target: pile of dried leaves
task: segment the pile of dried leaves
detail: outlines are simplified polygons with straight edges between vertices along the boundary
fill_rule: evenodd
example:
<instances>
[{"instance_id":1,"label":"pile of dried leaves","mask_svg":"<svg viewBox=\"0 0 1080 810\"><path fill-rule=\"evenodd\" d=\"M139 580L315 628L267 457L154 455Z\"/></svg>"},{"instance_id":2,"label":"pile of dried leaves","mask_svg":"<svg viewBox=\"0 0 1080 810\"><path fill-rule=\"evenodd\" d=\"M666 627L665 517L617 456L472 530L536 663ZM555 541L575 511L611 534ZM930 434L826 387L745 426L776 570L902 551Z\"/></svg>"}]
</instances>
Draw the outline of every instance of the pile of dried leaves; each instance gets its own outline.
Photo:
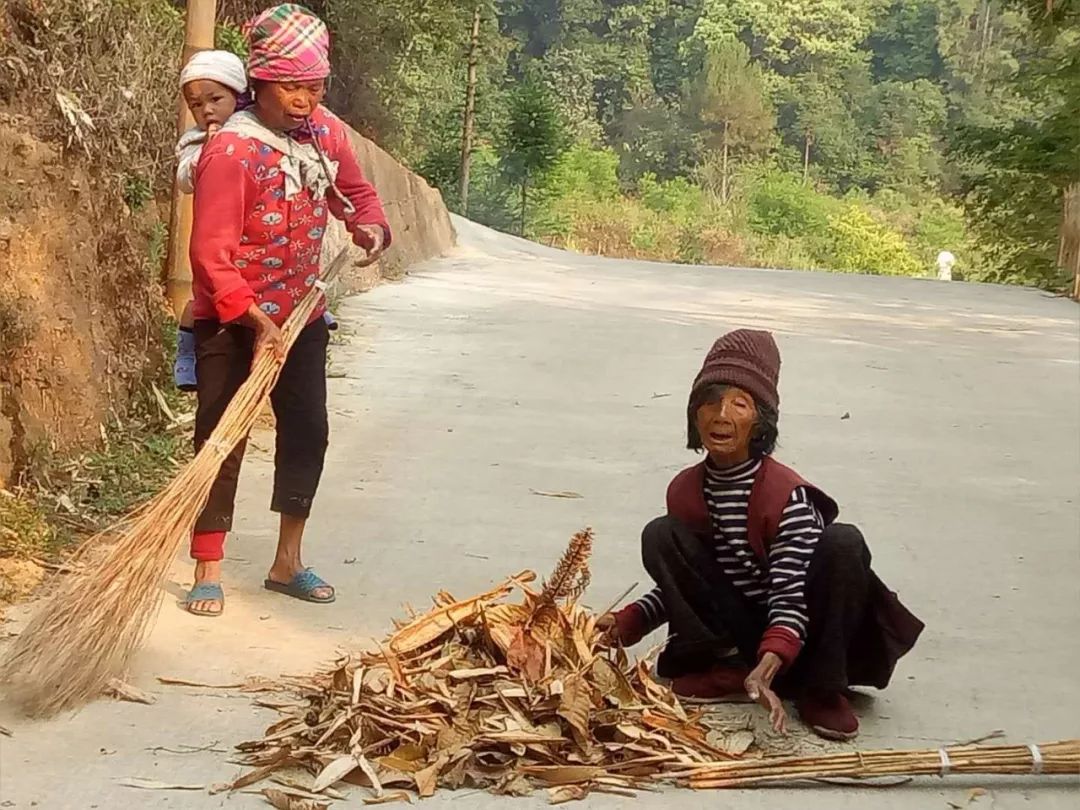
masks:
<instances>
[{"instance_id":1,"label":"pile of dried leaves","mask_svg":"<svg viewBox=\"0 0 1080 810\"><path fill-rule=\"evenodd\" d=\"M700 765L734 757L731 751L715 745L697 714L687 714L669 690L652 680L646 662L629 663L622 649L613 649L595 626L596 618L577 603L588 584L592 536L588 530L575 536L552 575L538 592L529 587L536 575L524 571L490 591L462 601L440 592L431 611L401 626L378 649L340 660L332 671L290 683L300 701L263 703L285 714L262 739L237 746L252 770L230 787L243 788L286 768L303 767L315 776L309 793L322 794L340 781L372 788L371 804L412 798L402 787L428 798L440 787L485 789L503 795L523 795L546 788L552 804L582 798L592 791L628 794ZM275 793L270 802L284 808L319 808L324 804Z\"/></svg>"}]
</instances>

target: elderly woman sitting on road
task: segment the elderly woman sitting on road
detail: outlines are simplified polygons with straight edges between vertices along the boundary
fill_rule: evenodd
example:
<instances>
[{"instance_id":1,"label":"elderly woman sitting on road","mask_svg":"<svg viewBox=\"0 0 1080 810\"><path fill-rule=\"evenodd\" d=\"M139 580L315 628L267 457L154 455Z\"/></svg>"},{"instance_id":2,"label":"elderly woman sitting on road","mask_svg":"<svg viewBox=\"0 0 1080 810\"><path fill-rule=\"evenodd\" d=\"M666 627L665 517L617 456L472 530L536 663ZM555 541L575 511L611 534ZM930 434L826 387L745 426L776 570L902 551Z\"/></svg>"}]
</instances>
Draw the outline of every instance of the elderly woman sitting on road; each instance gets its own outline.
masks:
<instances>
[{"instance_id":1,"label":"elderly woman sitting on road","mask_svg":"<svg viewBox=\"0 0 1080 810\"><path fill-rule=\"evenodd\" d=\"M642 533L642 557L657 587L635 603L600 620L621 643L631 646L666 621L670 638L658 662L659 675L673 679L673 691L689 702L720 702L749 697L768 707L774 727L782 732L787 719L778 694L795 697L801 718L819 735L834 739L853 739L860 726L846 694L851 685L887 686L897 660L915 644L923 626L874 575L864 537L855 526L835 522L839 508L829 496L771 457L778 437L780 355L772 336L766 332L739 329L716 340L692 386L687 413L688 447L708 454L705 461L680 473L668 486L666 515L651 522Z\"/></svg>"}]
</instances>

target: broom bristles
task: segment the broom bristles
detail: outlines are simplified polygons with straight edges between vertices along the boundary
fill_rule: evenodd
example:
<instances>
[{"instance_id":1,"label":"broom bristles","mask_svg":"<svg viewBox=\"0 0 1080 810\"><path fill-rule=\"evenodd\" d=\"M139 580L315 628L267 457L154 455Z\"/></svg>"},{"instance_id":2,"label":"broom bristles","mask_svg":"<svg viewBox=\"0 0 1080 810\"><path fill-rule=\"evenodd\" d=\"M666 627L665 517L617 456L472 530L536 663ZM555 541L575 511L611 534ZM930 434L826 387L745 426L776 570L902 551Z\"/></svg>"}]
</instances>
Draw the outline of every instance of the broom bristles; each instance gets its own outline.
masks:
<instances>
[{"instance_id":1,"label":"broom bristles","mask_svg":"<svg viewBox=\"0 0 1080 810\"><path fill-rule=\"evenodd\" d=\"M235 395L208 441L163 491L115 525L89 539L76 554L84 559L83 566L64 578L52 596L38 608L0 666L0 679L9 683L9 693L29 714L46 715L77 707L101 694L111 678L120 676L152 625L164 595L161 584L181 544L190 538L196 519L204 507L223 460L254 426L280 373L280 364L267 352L258 357L247 380ZM286 349L290 349L323 295L321 287L313 287L286 321L283 333ZM333 261L323 278L330 278L344 262L344 252ZM116 541L103 549L105 540Z\"/></svg>"}]
</instances>

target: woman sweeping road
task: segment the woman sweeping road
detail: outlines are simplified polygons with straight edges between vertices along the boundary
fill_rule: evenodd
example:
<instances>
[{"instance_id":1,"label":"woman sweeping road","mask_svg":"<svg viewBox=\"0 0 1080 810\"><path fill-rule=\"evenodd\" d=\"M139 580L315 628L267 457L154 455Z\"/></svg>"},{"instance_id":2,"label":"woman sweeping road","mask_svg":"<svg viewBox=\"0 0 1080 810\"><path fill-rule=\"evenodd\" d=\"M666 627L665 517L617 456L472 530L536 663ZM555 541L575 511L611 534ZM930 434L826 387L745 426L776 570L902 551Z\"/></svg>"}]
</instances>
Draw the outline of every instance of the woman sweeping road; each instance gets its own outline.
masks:
<instances>
[{"instance_id":1,"label":"woman sweeping road","mask_svg":"<svg viewBox=\"0 0 1080 810\"><path fill-rule=\"evenodd\" d=\"M329 213L344 221L354 240L374 260L390 242L390 230L378 195L362 174L343 124L321 105L330 71L328 30L323 22L304 8L286 3L263 12L248 24L249 68L255 104L235 114L205 147L197 168L191 246L197 376L196 449L206 442L260 352L283 353L281 324L318 279L321 245ZM275 470L271 509L281 515L278 549L264 584L269 589L312 602L332 602L335 590L301 562L301 542L323 468L328 439L325 374L329 331L320 305L288 354L271 398L276 420ZM241 442L225 460L191 538L191 556L196 560L195 583L185 603L190 613L217 617L225 608L221 580L225 538L232 527L236 489L245 447Z\"/></svg>"}]
</instances>

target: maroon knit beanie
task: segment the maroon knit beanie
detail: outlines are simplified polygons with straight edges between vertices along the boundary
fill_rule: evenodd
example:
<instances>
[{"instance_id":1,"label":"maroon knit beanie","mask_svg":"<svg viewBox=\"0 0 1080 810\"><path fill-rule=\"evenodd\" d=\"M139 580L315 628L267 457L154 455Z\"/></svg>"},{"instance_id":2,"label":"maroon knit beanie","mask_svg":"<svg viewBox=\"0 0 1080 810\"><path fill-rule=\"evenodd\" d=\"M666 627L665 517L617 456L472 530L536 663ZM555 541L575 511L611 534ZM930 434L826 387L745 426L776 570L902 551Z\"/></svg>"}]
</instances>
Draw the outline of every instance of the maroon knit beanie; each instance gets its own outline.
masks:
<instances>
[{"instance_id":1,"label":"maroon knit beanie","mask_svg":"<svg viewBox=\"0 0 1080 810\"><path fill-rule=\"evenodd\" d=\"M778 349L771 333L759 330L739 329L726 334L717 340L707 355L702 368L692 387L691 400L700 389L711 384L721 384L735 386L749 392L757 402L779 411L778 381L781 361Z\"/></svg>"}]
</instances>

